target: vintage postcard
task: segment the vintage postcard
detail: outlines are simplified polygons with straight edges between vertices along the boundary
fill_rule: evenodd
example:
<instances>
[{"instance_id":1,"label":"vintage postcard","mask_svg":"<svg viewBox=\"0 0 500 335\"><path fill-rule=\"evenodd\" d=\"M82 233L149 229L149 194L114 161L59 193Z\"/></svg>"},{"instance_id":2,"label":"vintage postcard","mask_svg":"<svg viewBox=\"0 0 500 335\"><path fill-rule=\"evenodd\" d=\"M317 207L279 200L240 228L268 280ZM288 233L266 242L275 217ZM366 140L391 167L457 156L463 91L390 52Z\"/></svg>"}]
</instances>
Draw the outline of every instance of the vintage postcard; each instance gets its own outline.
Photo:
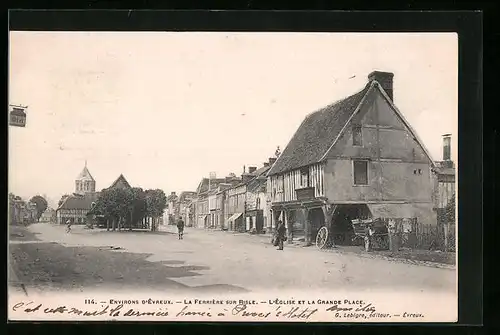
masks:
<instances>
[{"instance_id":1,"label":"vintage postcard","mask_svg":"<svg viewBox=\"0 0 500 335\"><path fill-rule=\"evenodd\" d=\"M302 33L198 32L75 32L11 31L9 37L9 171L8 320L268 322L456 322L458 313L457 243L458 39L455 33Z\"/></svg>"}]
</instances>

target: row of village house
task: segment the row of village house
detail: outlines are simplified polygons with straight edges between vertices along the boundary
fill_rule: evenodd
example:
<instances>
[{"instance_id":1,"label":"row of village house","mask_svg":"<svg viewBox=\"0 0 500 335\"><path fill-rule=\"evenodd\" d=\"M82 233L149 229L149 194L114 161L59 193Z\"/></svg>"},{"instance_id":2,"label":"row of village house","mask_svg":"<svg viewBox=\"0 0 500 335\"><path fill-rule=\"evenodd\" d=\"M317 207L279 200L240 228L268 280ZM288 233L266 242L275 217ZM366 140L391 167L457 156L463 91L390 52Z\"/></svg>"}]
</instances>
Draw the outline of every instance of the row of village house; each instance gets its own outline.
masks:
<instances>
[{"instance_id":1,"label":"row of village house","mask_svg":"<svg viewBox=\"0 0 500 335\"><path fill-rule=\"evenodd\" d=\"M282 153L276 158L270 158L261 168L249 167L239 178L233 174L224 178L203 178L195 192L171 193L165 215L166 222L173 225L178 217L182 217L188 226L254 232L272 232L279 220L284 221L290 235L303 235L306 240L312 239L321 226L328 225L339 232L349 228L351 220L367 218L388 218L415 219L424 224L442 224L443 213L447 204L455 194L455 167L451 159L449 134L443 136L443 161L433 161L423 143L394 103L393 84L393 73L375 71L368 75L368 82L364 88L355 94L308 115L302 123Z\"/></svg>"},{"instance_id":2,"label":"row of village house","mask_svg":"<svg viewBox=\"0 0 500 335\"><path fill-rule=\"evenodd\" d=\"M179 217L183 218L187 226L253 232L272 232L279 220L285 223L289 236L300 236L309 241L313 239L318 229L325 225L339 232L348 230L352 219L375 218L386 218L415 219L424 224L442 223L443 212L455 193L455 168L450 155L450 135L445 135L443 141L443 160L438 162L433 161L423 143L393 102L393 73L375 71L368 76L368 82L364 88L355 94L307 115L282 153L274 158L270 158L259 168L252 166L244 168L241 176L232 175L222 178L203 178L194 192L170 193L163 221L173 225ZM57 223L64 223L68 221L82 224L88 221L91 205L99 197L95 181L86 166L75 181L75 192L64 200L57 210ZM110 187L131 187L125 176L121 175Z\"/></svg>"}]
</instances>

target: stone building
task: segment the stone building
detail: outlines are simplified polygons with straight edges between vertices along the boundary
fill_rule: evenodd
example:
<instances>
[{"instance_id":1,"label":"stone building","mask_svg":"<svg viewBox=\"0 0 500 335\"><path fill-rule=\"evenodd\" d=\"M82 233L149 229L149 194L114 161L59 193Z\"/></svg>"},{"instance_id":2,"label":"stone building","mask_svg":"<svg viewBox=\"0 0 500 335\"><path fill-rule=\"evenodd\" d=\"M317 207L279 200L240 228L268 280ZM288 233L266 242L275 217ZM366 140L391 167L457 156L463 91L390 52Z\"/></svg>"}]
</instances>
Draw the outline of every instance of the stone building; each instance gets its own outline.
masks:
<instances>
[{"instance_id":1,"label":"stone building","mask_svg":"<svg viewBox=\"0 0 500 335\"><path fill-rule=\"evenodd\" d=\"M61 205L56 210L56 220L58 224L65 224L68 220L73 224L84 224L88 223L87 213L88 213L99 196L99 192L96 192L96 182L90 173L87 167L87 163L85 161L85 166L75 180L75 188L74 193L65 198Z\"/></svg>"}]
</instances>

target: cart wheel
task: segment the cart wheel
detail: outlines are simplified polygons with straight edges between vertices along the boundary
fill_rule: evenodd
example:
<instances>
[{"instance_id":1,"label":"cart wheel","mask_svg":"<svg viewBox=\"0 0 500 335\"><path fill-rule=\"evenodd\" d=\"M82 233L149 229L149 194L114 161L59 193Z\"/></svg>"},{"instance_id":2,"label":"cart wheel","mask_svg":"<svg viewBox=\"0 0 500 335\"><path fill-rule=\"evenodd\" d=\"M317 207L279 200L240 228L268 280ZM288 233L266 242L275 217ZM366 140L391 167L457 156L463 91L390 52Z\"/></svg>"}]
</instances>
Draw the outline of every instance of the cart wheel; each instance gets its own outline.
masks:
<instances>
[{"instance_id":1,"label":"cart wheel","mask_svg":"<svg viewBox=\"0 0 500 335\"><path fill-rule=\"evenodd\" d=\"M318 232L317 236L316 237L316 245L319 249L323 249L327 246L328 238L328 231L327 227L322 227Z\"/></svg>"}]
</instances>

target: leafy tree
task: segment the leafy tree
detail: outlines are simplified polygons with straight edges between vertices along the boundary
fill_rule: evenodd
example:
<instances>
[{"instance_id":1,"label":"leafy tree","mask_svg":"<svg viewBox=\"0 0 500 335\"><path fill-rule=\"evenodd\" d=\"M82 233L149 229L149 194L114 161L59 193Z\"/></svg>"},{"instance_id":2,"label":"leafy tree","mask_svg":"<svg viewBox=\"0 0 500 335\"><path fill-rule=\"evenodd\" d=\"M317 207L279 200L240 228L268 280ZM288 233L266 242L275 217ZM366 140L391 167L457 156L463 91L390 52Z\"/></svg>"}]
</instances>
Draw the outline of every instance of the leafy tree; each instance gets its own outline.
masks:
<instances>
[{"instance_id":1,"label":"leafy tree","mask_svg":"<svg viewBox=\"0 0 500 335\"><path fill-rule=\"evenodd\" d=\"M150 230L156 230L156 226L157 224L158 218L162 216L165 208L167 207L167 198L163 190L159 189L151 189L145 191L146 197L147 215L153 218L153 224Z\"/></svg>"},{"instance_id":2,"label":"leafy tree","mask_svg":"<svg viewBox=\"0 0 500 335\"><path fill-rule=\"evenodd\" d=\"M116 230L116 223L118 223L118 229L125 228L126 224L131 231L133 224L142 220L146 217L153 217L153 223L152 230L155 230L155 219L162 215L167 203L166 196L164 192L158 189L145 191L141 188L123 189L116 188L114 189L107 189L102 191L91 213L104 215L107 221L107 229L110 230L110 221L112 224L112 230Z\"/></svg>"},{"instance_id":3,"label":"leafy tree","mask_svg":"<svg viewBox=\"0 0 500 335\"><path fill-rule=\"evenodd\" d=\"M118 229L124 228L128 222L128 229L132 229L133 222L142 219L146 213L146 208L144 192L140 188L126 189L115 188L102 191L96 203L93 213L104 215L108 222L107 229L109 230L109 224L111 220L113 230L116 230L116 223L118 223Z\"/></svg>"},{"instance_id":4,"label":"leafy tree","mask_svg":"<svg viewBox=\"0 0 500 335\"><path fill-rule=\"evenodd\" d=\"M133 223L138 222L144 219L147 215L147 208L146 195L142 188L132 188L132 200L131 209L132 215L130 224L129 229L131 229Z\"/></svg>"},{"instance_id":5,"label":"leafy tree","mask_svg":"<svg viewBox=\"0 0 500 335\"><path fill-rule=\"evenodd\" d=\"M453 194L452 198L451 198L446 207L445 213L446 217L446 222L448 222L451 224L455 224L455 194Z\"/></svg>"},{"instance_id":6,"label":"leafy tree","mask_svg":"<svg viewBox=\"0 0 500 335\"><path fill-rule=\"evenodd\" d=\"M32 197L30 201L36 205L36 219L38 220L41 216L43 212L47 209L48 205L47 200L41 196L39 195L35 195L37 196Z\"/></svg>"},{"instance_id":7,"label":"leafy tree","mask_svg":"<svg viewBox=\"0 0 500 335\"><path fill-rule=\"evenodd\" d=\"M65 200L65 199L69 197L69 196L68 194L64 194L61 198L58 203L58 207L60 207Z\"/></svg>"}]
</instances>

